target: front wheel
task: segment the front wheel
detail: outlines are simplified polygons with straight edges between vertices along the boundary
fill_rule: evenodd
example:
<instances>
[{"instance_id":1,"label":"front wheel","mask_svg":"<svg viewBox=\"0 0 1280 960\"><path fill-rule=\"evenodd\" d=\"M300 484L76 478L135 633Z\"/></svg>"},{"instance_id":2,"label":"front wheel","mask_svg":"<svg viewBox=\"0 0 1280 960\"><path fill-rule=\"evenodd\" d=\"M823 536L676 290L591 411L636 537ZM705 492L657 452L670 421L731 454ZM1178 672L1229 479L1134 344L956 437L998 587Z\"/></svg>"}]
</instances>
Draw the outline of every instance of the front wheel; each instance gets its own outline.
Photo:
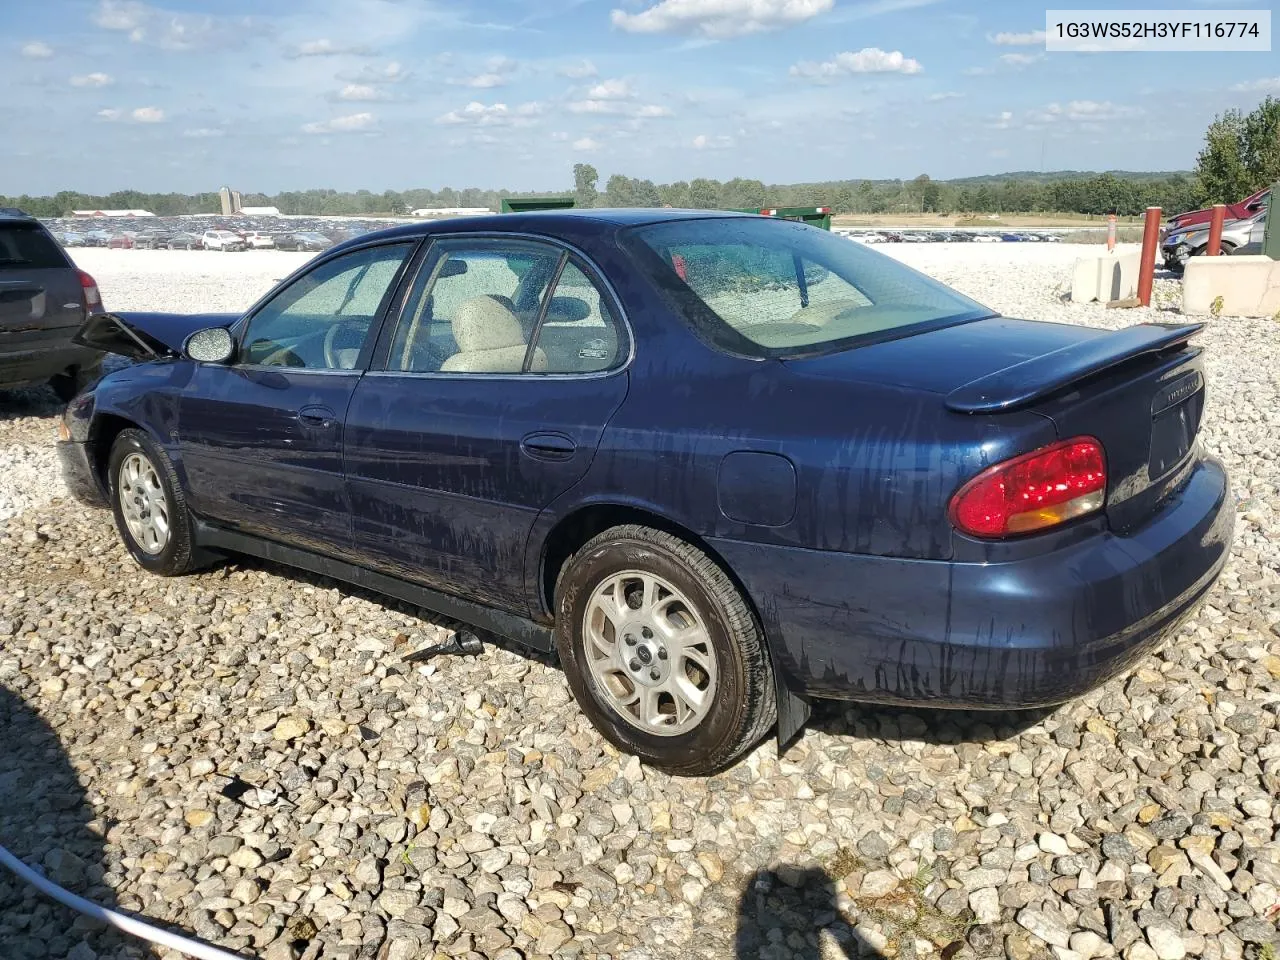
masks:
<instances>
[{"instance_id":1,"label":"front wheel","mask_svg":"<svg viewBox=\"0 0 1280 960\"><path fill-rule=\"evenodd\" d=\"M108 463L108 481L112 508L118 532L125 546L138 564L150 572L164 576L183 575L196 567L193 557L193 532L190 518L174 468L165 453L140 429L128 429L121 432L113 443Z\"/></svg>"},{"instance_id":2,"label":"front wheel","mask_svg":"<svg viewBox=\"0 0 1280 960\"><path fill-rule=\"evenodd\" d=\"M724 570L701 550L670 534L642 526L622 526L606 531L586 544L564 565L556 589L556 643L569 683L581 708L609 741L653 766L677 775L700 776L712 774L732 764L761 739L776 719L776 698L768 653L757 618Z\"/></svg>"}]
</instances>

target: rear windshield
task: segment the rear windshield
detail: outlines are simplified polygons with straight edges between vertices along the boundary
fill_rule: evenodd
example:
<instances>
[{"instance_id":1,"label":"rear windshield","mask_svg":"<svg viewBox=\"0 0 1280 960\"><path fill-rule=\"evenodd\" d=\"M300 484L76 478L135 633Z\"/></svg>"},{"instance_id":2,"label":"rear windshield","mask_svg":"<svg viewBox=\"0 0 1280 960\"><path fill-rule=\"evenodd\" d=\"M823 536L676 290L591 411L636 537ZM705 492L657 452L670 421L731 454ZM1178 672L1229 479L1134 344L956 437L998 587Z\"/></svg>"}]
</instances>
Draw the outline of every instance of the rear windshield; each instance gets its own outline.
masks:
<instances>
[{"instance_id":1,"label":"rear windshield","mask_svg":"<svg viewBox=\"0 0 1280 960\"><path fill-rule=\"evenodd\" d=\"M58 243L39 225L31 223L0 224L0 269L32 269L68 267L68 260Z\"/></svg>"},{"instance_id":2,"label":"rear windshield","mask_svg":"<svg viewBox=\"0 0 1280 960\"><path fill-rule=\"evenodd\" d=\"M883 340L991 315L992 311L882 254L828 231L788 221L746 217L673 221L636 228L622 241L660 289L664 290L700 334L718 347L743 355L766 357L803 356L843 349L870 340Z\"/></svg>"}]
</instances>

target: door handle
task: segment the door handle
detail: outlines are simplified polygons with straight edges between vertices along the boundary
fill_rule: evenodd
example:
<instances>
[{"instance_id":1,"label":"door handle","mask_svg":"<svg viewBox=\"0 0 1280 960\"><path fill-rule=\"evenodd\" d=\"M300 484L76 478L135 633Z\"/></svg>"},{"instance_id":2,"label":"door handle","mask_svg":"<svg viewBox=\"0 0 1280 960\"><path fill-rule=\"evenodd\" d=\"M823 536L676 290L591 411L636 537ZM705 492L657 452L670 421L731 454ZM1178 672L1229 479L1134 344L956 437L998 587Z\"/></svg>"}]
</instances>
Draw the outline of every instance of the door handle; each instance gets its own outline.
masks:
<instances>
[{"instance_id":1,"label":"door handle","mask_svg":"<svg viewBox=\"0 0 1280 960\"><path fill-rule=\"evenodd\" d=\"M322 405L308 405L299 410L297 416L298 421L306 426L325 429L332 427L336 422L336 413L331 409Z\"/></svg>"},{"instance_id":2,"label":"door handle","mask_svg":"<svg viewBox=\"0 0 1280 960\"><path fill-rule=\"evenodd\" d=\"M576 452L576 444L569 438L560 434L548 433L533 433L525 436L521 442L521 449L525 454L533 459L550 461L561 461L571 459Z\"/></svg>"}]
</instances>

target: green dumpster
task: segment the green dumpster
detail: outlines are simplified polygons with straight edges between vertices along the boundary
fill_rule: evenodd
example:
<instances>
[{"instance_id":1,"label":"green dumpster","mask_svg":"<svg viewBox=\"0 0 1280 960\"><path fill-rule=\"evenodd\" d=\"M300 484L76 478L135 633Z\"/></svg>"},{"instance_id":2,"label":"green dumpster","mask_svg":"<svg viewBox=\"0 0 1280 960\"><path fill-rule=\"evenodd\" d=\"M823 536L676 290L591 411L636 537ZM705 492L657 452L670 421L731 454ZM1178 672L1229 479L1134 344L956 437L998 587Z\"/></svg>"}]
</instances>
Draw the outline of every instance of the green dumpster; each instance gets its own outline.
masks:
<instances>
[{"instance_id":1,"label":"green dumpster","mask_svg":"<svg viewBox=\"0 0 1280 960\"><path fill-rule=\"evenodd\" d=\"M1280 187L1280 183L1276 183L1272 187L1267 203L1266 223L1262 246L1262 253L1274 260L1280 260L1280 219L1272 215L1275 208L1274 199L1277 191Z\"/></svg>"},{"instance_id":2,"label":"green dumpster","mask_svg":"<svg viewBox=\"0 0 1280 960\"><path fill-rule=\"evenodd\" d=\"M820 206L816 207L774 207L752 208L735 208L733 212L751 213L783 219L803 222L827 230L831 229L832 217L830 207Z\"/></svg>"},{"instance_id":3,"label":"green dumpster","mask_svg":"<svg viewBox=\"0 0 1280 960\"><path fill-rule=\"evenodd\" d=\"M502 213L514 213L550 210L569 209L575 207L575 198L571 196L546 196L542 197L529 197L517 199L502 198L500 209Z\"/></svg>"}]
</instances>

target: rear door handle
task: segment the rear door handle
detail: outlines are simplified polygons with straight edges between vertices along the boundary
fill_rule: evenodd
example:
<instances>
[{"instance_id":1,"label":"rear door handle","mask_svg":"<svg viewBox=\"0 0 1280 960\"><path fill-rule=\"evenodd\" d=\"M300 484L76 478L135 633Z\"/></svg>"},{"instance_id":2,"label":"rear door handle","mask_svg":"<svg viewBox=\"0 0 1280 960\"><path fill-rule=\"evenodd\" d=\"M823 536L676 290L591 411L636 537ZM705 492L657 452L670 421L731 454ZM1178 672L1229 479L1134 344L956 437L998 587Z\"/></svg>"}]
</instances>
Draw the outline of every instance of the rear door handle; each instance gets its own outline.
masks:
<instances>
[{"instance_id":1,"label":"rear door handle","mask_svg":"<svg viewBox=\"0 0 1280 960\"><path fill-rule=\"evenodd\" d=\"M336 414L332 409L322 405L308 405L300 409L297 415L298 421L307 426L324 429L331 428L336 422Z\"/></svg>"},{"instance_id":2,"label":"rear door handle","mask_svg":"<svg viewBox=\"0 0 1280 960\"><path fill-rule=\"evenodd\" d=\"M560 434L548 433L533 433L525 436L521 442L521 449L525 454L533 459L550 461L561 461L571 459L576 452L576 444L569 438Z\"/></svg>"}]
</instances>

